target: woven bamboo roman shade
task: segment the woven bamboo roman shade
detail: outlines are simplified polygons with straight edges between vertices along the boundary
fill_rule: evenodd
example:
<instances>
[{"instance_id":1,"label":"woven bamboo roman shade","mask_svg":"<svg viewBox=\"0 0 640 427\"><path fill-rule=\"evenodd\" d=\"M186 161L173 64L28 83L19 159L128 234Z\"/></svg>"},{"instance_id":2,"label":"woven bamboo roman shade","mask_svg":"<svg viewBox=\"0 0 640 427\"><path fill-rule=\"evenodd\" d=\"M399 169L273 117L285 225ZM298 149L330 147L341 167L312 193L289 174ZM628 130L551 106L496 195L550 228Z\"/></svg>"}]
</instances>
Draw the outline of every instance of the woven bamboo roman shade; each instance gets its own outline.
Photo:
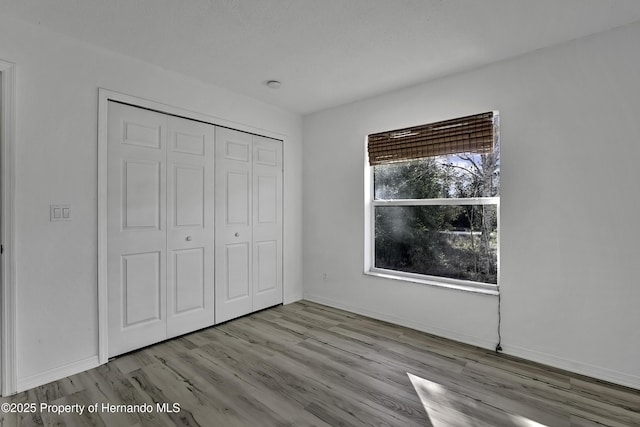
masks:
<instances>
[{"instance_id":1,"label":"woven bamboo roman shade","mask_svg":"<svg viewBox=\"0 0 640 427\"><path fill-rule=\"evenodd\" d=\"M492 152L495 144L494 125L494 112L489 112L480 114L412 127L368 135L368 148L369 162L371 166L423 158L463 153L471 153L486 154Z\"/></svg>"}]
</instances>

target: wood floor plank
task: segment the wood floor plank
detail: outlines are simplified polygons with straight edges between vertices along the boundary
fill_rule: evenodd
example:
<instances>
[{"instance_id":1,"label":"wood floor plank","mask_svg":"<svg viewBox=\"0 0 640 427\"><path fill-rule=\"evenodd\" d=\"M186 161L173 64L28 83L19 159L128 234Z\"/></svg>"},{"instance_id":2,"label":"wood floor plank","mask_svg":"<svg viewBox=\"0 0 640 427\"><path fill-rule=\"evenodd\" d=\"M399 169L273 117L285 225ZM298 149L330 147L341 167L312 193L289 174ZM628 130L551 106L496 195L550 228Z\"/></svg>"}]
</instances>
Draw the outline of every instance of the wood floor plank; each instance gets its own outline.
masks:
<instances>
[{"instance_id":1,"label":"wood floor plank","mask_svg":"<svg viewBox=\"0 0 640 427\"><path fill-rule=\"evenodd\" d=\"M307 384L299 377L299 373L286 371L273 366L267 362L267 357L261 352L251 351L253 345L249 346L240 339L228 340L224 347L210 345L201 347L196 352L214 363L239 375L248 384L256 384L283 395L289 396L302 407L306 406L319 392L319 385L311 383ZM259 347L261 351L264 347Z\"/></svg>"},{"instance_id":2,"label":"wood floor plank","mask_svg":"<svg viewBox=\"0 0 640 427\"><path fill-rule=\"evenodd\" d=\"M327 414L321 410L326 406L333 409L334 415L332 422L338 421L346 425L368 425L362 419L371 421L373 415L381 424L385 422L390 425L397 425L399 420L382 409L362 400L359 396L353 395L346 399L349 389L345 379L339 384L328 382L331 386L327 385L326 376L309 367L308 363L301 363L291 357L294 353L295 349L289 349L287 354L265 356L255 350L256 346L248 347L240 341L227 346L222 352L226 355L220 359L229 361L241 359L246 360L251 367L249 370L258 382L266 381L267 386L289 398L293 398L306 407L312 407L322 419L327 420ZM330 402L330 405L317 405L318 402ZM213 354L219 350L208 347ZM362 394L362 390L358 388L358 392Z\"/></svg>"},{"instance_id":3,"label":"wood floor plank","mask_svg":"<svg viewBox=\"0 0 640 427\"><path fill-rule=\"evenodd\" d=\"M245 411L245 406L250 405L250 409L259 404L263 411L268 411L267 417L261 416L257 419L255 424L268 424L267 420L272 420L273 425L324 425L321 421L305 412L303 407L288 400L279 398L272 390L265 387L261 387L254 381L247 380L241 372L224 369L214 369L207 363L200 363L202 358L195 354L190 354L184 358L171 360L169 363L170 367L191 380L192 385L199 388L205 395L224 400L225 405L237 411ZM211 405L216 407L221 405Z\"/></svg>"},{"instance_id":4,"label":"wood floor plank","mask_svg":"<svg viewBox=\"0 0 640 427\"><path fill-rule=\"evenodd\" d=\"M113 405L153 405L154 411L141 413L117 413L106 411L82 414L45 412L23 413L0 413L0 426L132 426L296 426L463 426L640 426L640 391L622 387L471 346L465 345L410 329L308 301L275 307L123 355L100 367L12 396L0 398L0 402L70 405L108 404ZM159 405L178 403L180 411L165 412Z\"/></svg>"},{"instance_id":5,"label":"wood floor plank","mask_svg":"<svg viewBox=\"0 0 640 427\"><path fill-rule=\"evenodd\" d=\"M327 359L320 358L316 353L297 345L293 345L268 358L273 365L280 365L284 369L291 371L299 370L305 377L320 382L326 381L332 384L339 384L340 395L352 394L352 398L381 411L380 419L384 418L387 413L397 413L401 418L393 418L394 423L403 422L406 426L417 421L421 424L424 419L424 414L419 401L414 394L402 393L402 390L392 389L385 383L371 376L358 372ZM252 341L265 346L260 337L261 328L255 328ZM278 336L271 333L270 338L277 340ZM314 364L309 364L308 360L314 360Z\"/></svg>"},{"instance_id":6,"label":"wood floor plank","mask_svg":"<svg viewBox=\"0 0 640 427\"><path fill-rule=\"evenodd\" d=\"M60 414L49 412L41 412L42 416L43 425L56 425L74 427L102 427L106 425L98 414L89 413L85 410L82 417L74 413ZM83 404L88 405L92 403L90 399L86 397L86 393L83 391L79 391L50 402L51 403L57 405L66 405Z\"/></svg>"},{"instance_id":7,"label":"wood floor plank","mask_svg":"<svg viewBox=\"0 0 640 427\"><path fill-rule=\"evenodd\" d=\"M465 394L425 379L410 375L412 383L425 404L431 423L436 427L452 425L481 425L490 426L529 425L541 421L513 413L510 409L498 408L485 401L470 397ZM552 425L558 427L570 426L569 417L555 417L551 419L547 416L543 425Z\"/></svg>"},{"instance_id":8,"label":"wood floor plank","mask_svg":"<svg viewBox=\"0 0 640 427\"><path fill-rule=\"evenodd\" d=\"M589 396L600 401L609 403L616 406L619 406L634 412L640 412L640 394L635 390L624 387L613 387L609 384L581 377L574 377L570 379L572 390L579 394Z\"/></svg>"},{"instance_id":9,"label":"wood floor plank","mask_svg":"<svg viewBox=\"0 0 640 427\"><path fill-rule=\"evenodd\" d=\"M510 356L489 351L485 351L479 358L474 358L473 361L494 369L498 371L503 371L511 374L515 376L520 376L550 384L558 388L568 389L572 388L571 381L572 376L567 374L568 372Z\"/></svg>"},{"instance_id":10,"label":"wood floor plank","mask_svg":"<svg viewBox=\"0 0 640 427\"><path fill-rule=\"evenodd\" d=\"M307 376L319 381L326 381L332 384L340 384L339 394L346 396L351 395L356 399L381 411L395 415L395 419L405 425L421 425L425 418L424 409L419 399L407 388L398 388L395 384L391 384L379 378L370 371L369 372L350 369L330 359L320 357L313 351L306 347L298 346L287 353L287 357L295 362L300 366L308 366L308 360L314 358L316 361ZM405 380L405 386L409 383Z\"/></svg>"}]
</instances>

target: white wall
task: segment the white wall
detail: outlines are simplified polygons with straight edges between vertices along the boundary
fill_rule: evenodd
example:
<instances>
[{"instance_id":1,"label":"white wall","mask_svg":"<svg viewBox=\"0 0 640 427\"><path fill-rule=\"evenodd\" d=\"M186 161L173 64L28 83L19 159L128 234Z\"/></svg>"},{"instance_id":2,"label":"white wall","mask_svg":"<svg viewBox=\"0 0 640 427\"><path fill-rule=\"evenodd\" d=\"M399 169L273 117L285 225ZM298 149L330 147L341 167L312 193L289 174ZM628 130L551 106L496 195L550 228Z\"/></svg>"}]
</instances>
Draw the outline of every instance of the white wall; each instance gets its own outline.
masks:
<instances>
[{"instance_id":1,"label":"white wall","mask_svg":"<svg viewBox=\"0 0 640 427\"><path fill-rule=\"evenodd\" d=\"M502 123L501 260L503 343L504 352L589 375L640 388L640 282L636 273L640 250L640 228L636 227L640 210L640 83L639 23L464 73L304 117L303 152L304 297L491 349L497 342L497 298L372 277L363 275L363 174L365 136L370 133L499 109Z\"/></svg>"},{"instance_id":2,"label":"white wall","mask_svg":"<svg viewBox=\"0 0 640 427\"><path fill-rule=\"evenodd\" d=\"M294 301L302 297L301 238L301 117L220 88L211 86L133 59L104 50L0 15L0 59L17 63L16 200L17 281L18 297L17 363L19 388L30 387L84 368L94 363L98 352L97 317L97 126L98 86L237 123L244 127L281 135L285 142L284 272L285 302ZM58 202L71 203L73 222L49 222L49 204Z\"/></svg>"}]
</instances>

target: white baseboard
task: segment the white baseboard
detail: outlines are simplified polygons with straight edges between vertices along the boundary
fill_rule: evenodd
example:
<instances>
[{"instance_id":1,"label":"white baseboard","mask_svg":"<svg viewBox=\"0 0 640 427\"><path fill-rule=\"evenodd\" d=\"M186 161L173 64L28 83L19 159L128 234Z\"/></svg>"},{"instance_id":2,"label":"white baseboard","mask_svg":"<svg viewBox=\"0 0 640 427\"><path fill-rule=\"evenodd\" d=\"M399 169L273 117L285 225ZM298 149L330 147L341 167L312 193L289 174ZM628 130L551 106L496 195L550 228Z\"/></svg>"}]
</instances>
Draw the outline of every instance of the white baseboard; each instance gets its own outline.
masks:
<instances>
[{"instance_id":1,"label":"white baseboard","mask_svg":"<svg viewBox=\"0 0 640 427\"><path fill-rule=\"evenodd\" d=\"M350 305L326 298L304 293L304 299L313 302L348 311L354 313L406 327L448 339L486 349L493 350L496 344L494 341L490 341L444 329L438 328L409 319L360 307Z\"/></svg>"},{"instance_id":2,"label":"white baseboard","mask_svg":"<svg viewBox=\"0 0 640 427\"><path fill-rule=\"evenodd\" d=\"M549 354L527 349L522 347L503 344L504 353L517 357L557 368L583 375L593 378L640 390L640 377L624 373L609 369L591 365L566 359Z\"/></svg>"},{"instance_id":3,"label":"white baseboard","mask_svg":"<svg viewBox=\"0 0 640 427\"><path fill-rule=\"evenodd\" d=\"M17 392L23 391L67 377L96 367L100 365L98 356L96 355L85 359L74 362L33 375L23 378L18 378L17 383Z\"/></svg>"},{"instance_id":4,"label":"white baseboard","mask_svg":"<svg viewBox=\"0 0 640 427\"><path fill-rule=\"evenodd\" d=\"M640 377L600 367L577 362L552 355L516 346L509 345L502 342L503 353L538 363L597 379L640 390ZM310 301L396 324L414 329L463 343L491 350L495 349L495 342L490 342L447 330L436 328L396 316L346 304L330 299L309 294L305 294L304 299Z\"/></svg>"}]
</instances>

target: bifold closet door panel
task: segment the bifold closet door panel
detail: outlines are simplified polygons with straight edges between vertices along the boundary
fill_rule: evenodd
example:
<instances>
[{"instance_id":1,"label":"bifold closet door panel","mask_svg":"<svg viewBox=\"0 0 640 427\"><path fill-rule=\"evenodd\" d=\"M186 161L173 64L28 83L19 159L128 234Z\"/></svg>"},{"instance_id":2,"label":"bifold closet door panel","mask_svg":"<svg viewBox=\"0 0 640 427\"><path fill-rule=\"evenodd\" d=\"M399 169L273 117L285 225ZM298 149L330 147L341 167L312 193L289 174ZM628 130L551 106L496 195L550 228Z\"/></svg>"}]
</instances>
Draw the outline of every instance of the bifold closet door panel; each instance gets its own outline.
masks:
<instances>
[{"instance_id":1,"label":"bifold closet door panel","mask_svg":"<svg viewBox=\"0 0 640 427\"><path fill-rule=\"evenodd\" d=\"M167 146L167 336L172 337L209 326L214 323L214 214L213 210L214 198L214 126L181 118L168 116Z\"/></svg>"},{"instance_id":2,"label":"bifold closet door panel","mask_svg":"<svg viewBox=\"0 0 640 427\"><path fill-rule=\"evenodd\" d=\"M214 324L214 171L214 126L114 102L109 102L107 138L108 150L107 179L107 264L109 356L114 356Z\"/></svg>"},{"instance_id":3,"label":"bifold closet door panel","mask_svg":"<svg viewBox=\"0 0 640 427\"><path fill-rule=\"evenodd\" d=\"M107 222L108 248L107 252L109 356L116 355L160 341L166 337L166 176L166 118L161 114L121 104L110 102L108 108L108 171Z\"/></svg>"},{"instance_id":4,"label":"bifold closet door panel","mask_svg":"<svg viewBox=\"0 0 640 427\"><path fill-rule=\"evenodd\" d=\"M253 311L259 310L282 303L283 299L282 256L282 202L282 169L282 141L254 135L253 158L253 189L252 193L253 201L253 270Z\"/></svg>"},{"instance_id":5,"label":"bifold closet door panel","mask_svg":"<svg viewBox=\"0 0 640 427\"><path fill-rule=\"evenodd\" d=\"M216 324L283 302L282 256L282 141L224 128L216 128L216 153L215 157L216 171L216 260L215 275Z\"/></svg>"},{"instance_id":6,"label":"bifold closet door panel","mask_svg":"<svg viewBox=\"0 0 640 427\"><path fill-rule=\"evenodd\" d=\"M215 179L216 194L215 215L216 227L215 250L215 321L220 323L252 312L252 245L251 224L253 199L251 195L252 179L252 135L242 132L216 126Z\"/></svg>"}]
</instances>

